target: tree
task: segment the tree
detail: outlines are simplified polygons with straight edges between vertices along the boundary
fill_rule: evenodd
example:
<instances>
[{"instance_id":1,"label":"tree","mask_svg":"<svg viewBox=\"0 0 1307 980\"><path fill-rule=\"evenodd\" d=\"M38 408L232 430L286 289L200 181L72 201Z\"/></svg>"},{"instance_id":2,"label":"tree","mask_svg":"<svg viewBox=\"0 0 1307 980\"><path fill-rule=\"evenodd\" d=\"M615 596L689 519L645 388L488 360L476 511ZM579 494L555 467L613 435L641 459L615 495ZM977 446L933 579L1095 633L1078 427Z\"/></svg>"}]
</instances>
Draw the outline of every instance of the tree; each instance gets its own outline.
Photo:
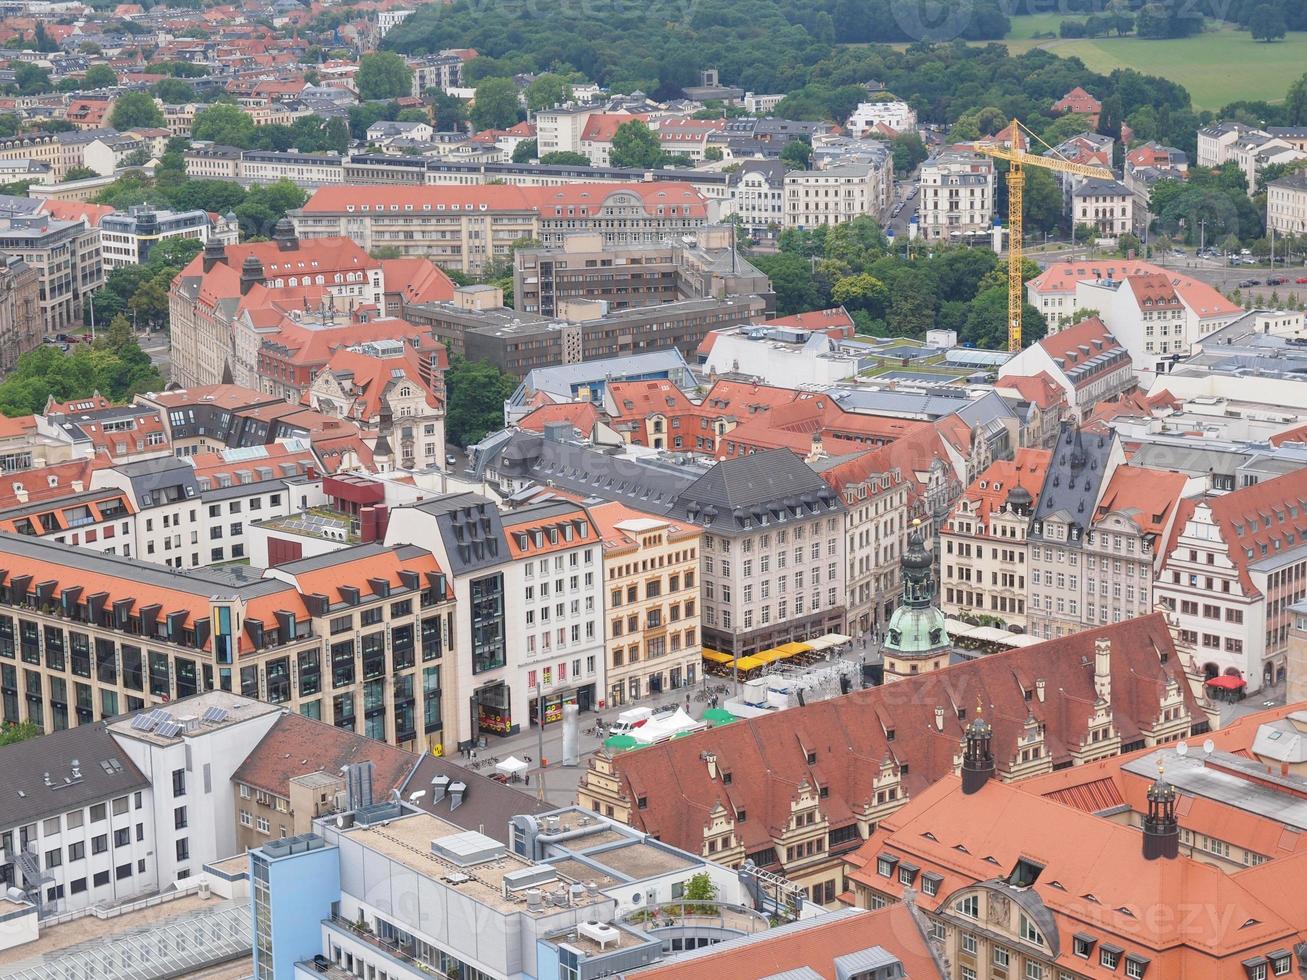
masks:
<instances>
[{"instance_id":1,"label":"tree","mask_svg":"<svg viewBox=\"0 0 1307 980\"><path fill-rule=\"evenodd\" d=\"M553 165L582 166L591 166L591 160L584 154L572 151L554 151L539 158L539 163Z\"/></svg>"},{"instance_id":2,"label":"tree","mask_svg":"<svg viewBox=\"0 0 1307 980\"><path fill-rule=\"evenodd\" d=\"M466 103L462 100L437 90L429 90L426 97L431 103L436 124L444 131L454 131L461 128L468 118L468 111Z\"/></svg>"},{"instance_id":3,"label":"tree","mask_svg":"<svg viewBox=\"0 0 1307 980\"><path fill-rule=\"evenodd\" d=\"M526 93L527 108L533 112L563 104L570 97L571 86L563 76L549 71L536 77L527 88Z\"/></svg>"},{"instance_id":4,"label":"tree","mask_svg":"<svg viewBox=\"0 0 1307 980\"><path fill-rule=\"evenodd\" d=\"M43 734L43 729L30 721L28 722L7 722L0 729L0 746L7 746L38 737Z\"/></svg>"},{"instance_id":5,"label":"tree","mask_svg":"<svg viewBox=\"0 0 1307 980\"><path fill-rule=\"evenodd\" d=\"M1268 42L1283 39L1287 32L1285 17L1280 9L1269 4L1263 4L1254 9L1249 20L1249 31L1254 40Z\"/></svg>"},{"instance_id":6,"label":"tree","mask_svg":"<svg viewBox=\"0 0 1307 980\"><path fill-rule=\"evenodd\" d=\"M520 103L517 85L509 78L496 77L484 79L476 87L470 118L477 130L492 129L508 129L519 120Z\"/></svg>"},{"instance_id":7,"label":"tree","mask_svg":"<svg viewBox=\"0 0 1307 980\"><path fill-rule=\"evenodd\" d=\"M1284 104L1284 124L1292 126L1307 125L1307 72L1300 77L1289 87Z\"/></svg>"},{"instance_id":8,"label":"tree","mask_svg":"<svg viewBox=\"0 0 1307 980\"><path fill-rule=\"evenodd\" d=\"M96 170L83 166L75 166L68 169L65 173L64 180L69 181L83 180L100 176Z\"/></svg>"},{"instance_id":9,"label":"tree","mask_svg":"<svg viewBox=\"0 0 1307 980\"><path fill-rule=\"evenodd\" d=\"M131 324L125 315L121 313L114 316L107 329L99 335L97 342L115 353L124 349L134 341L134 333Z\"/></svg>"},{"instance_id":10,"label":"tree","mask_svg":"<svg viewBox=\"0 0 1307 980\"><path fill-rule=\"evenodd\" d=\"M831 301L852 310L862 310L877 319L883 317L889 302L890 294L884 283L867 273L837 279L831 288Z\"/></svg>"},{"instance_id":11,"label":"tree","mask_svg":"<svg viewBox=\"0 0 1307 980\"><path fill-rule=\"evenodd\" d=\"M713 882L709 872L697 872L689 878L684 887L683 896L684 901L698 903L709 903L716 900L718 892L717 886Z\"/></svg>"},{"instance_id":12,"label":"tree","mask_svg":"<svg viewBox=\"0 0 1307 980\"><path fill-rule=\"evenodd\" d=\"M810 260L797 253L783 251L774 255L755 254L750 256L750 261L769 278L776 296L777 312L784 316L827 307L826 296L819 281L814 275Z\"/></svg>"},{"instance_id":13,"label":"tree","mask_svg":"<svg viewBox=\"0 0 1307 980\"><path fill-rule=\"evenodd\" d=\"M660 161L663 155L661 146L656 135L642 119L631 119L617 127L612 138L610 161L613 167L633 167L647 169L655 167Z\"/></svg>"},{"instance_id":14,"label":"tree","mask_svg":"<svg viewBox=\"0 0 1307 980\"><path fill-rule=\"evenodd\" d=\"M14 66L15 81L20 95L29 95L48 92L53 88L49 72L32 64L25 62L20 62Z\"/></svg>"},{"instance_id":15,"label":"tree","mask_svg":"<svg viewBox=\"0 0 1307 980\"><path fill-rule=\"evenodd\" d=\"M1027 166L1024 171L1024 187L1022 199L1023 223L1026 228L1035 233L1051 232L1058 226L1063 213L1063 194L1056 178L1049 171Z\"/></svg>"},{"instance_id":16,"label":"tree","mask_svg":"<svg viewBox=\"0 0 1307 980\"><path fill-rule=\"evenodd\" d=\"M138 128L158 128L164 125L163 114L151 96L143 92L129 92L118 98L110 115L110 125L120 131Z\"/></svg>"},{"instance_id":17,"label":"tree","mask_svg":"<svg viewBox=\"0 0 1307 980\"><path fill-rule=\"evenodd\" d=\"M184 104L194 101L196 97L195 89L187 82L174 78L164 78L152 87L153 94L166 104Z\"/></svg>"},{"instance_id":18,"label":"tree","mask_svg":"<svg viewBox=\"0 0 1307 980\"><path fill-rule=\"evenodd\" d=\"M248 149L253 147L255 138L255 126L252 118L239 106L223 103L210 106L196 113L192 125L192 138L197 141L206 141Z\"/></svg>"},{"instance_id":19,"label":"tree","mask_svg":"<svg viewBox=\"0 0 1307 980\"><path fill-rule=\"evenodd\" d=\"M538 155L538 141L534 138L521 140L517 143L512 151L511 162L515 164L524 164L536 159Z\"/></svg>"},{"instance_id":20,"label":"tree","mask_svg":"<svg viewBox=\"0 0 1307 980\"><path fill-rule=\"evenodd\" d=\"M82 84L84 88L89 89L109 88L117 85L118 79L116 74L107 64L99 64L89 67L85 73Z\"/></svg>"},{"instance_id":21,"label":"tree","mask_svg":"<svg viewBox=\"0 0 1307 980\"><path fill-rule=\"evenodd\" d=\"M928 153L923 142L918 134L914 132L904 132L896 135L892 142L892 154L894 168L896 172L904 174L910 173L927 158Z\"/></svg>"},{"instance_id":22,"label":"tree","mask_svg":"<svg viewBox=\"0 0 1307 980\"><path fill-rule=\"evenodd\" d=\"M809 143L801 139L794 139L785 145L780 155L780 159L787 169L804 170L808 168L811 157L811 147Z\"/></svg>"},{"instance_id":23,"label":"tree","mask_svg":"<svg viewBox=\"0 0 1307 980\"><path fill-rule=\"evenodd\" d=\"M446 431L449 439L462 448L479 441L489 432L502 428L504 402L517 386L517 381L488 360L470 361L455 354L445 378L447 400Z\"/></svg>"},{"instance_id":24,"label":"tree","mask_svg":"<svg viewBox=\"0 0 1307 980\"><path fill-rule=\"evenodd\" d=\"M412 73L401 56L389 51L364 55L360 61L356 81L360 99L365 101L393 99L410 95L412 91Z\"/></svg>"},{"instance_id":25,"label":"tree","mask_svg":"<svg viewBox=\"0 0 1307 980\"><path fill-rule=\"evenodd\" d=\"M724 152L722 148L718 146L707 146L704 151L704 160L714 162L723 160L724 156Z\"/></svg>"},{"instance_id":26,"label":"tree","mask_svg":"<svg viewBox=\"0 0 1307 980\"><path fill-rule=\"evenodd\" d=\"M130 299L129 306L136 318L136 324L152 329L167 322L169 303L167 287L154 279L143 284Z\"/></svg>"},{"instance_id":27,"label":"tree","mask_svg":"<svg viewBox=\"0 0 1307 980\"><path fill-rule=\"evenodd\" d=\"M241 204L234 209L240 225L242 235L247 239L254 237L270 238L277 222L290 210L302 207L307 199L307 192L286 178L267 185L252 187Z\"/></svg>"},{"instance_id":28,"label":"tree","mask_svg":"<svg viewBox=\"0 0 1307 980\"><path fill-rule=\"evenodd\" d=\"M1006 285L989 288L979 295L972 303L960 336L963 341L984 349L1003 350L1007 348L1008 338L1008 298ZM1024 303L1022 311L1022 342L1027 345L1042 338L1046 332L1046 324L1042 315L1030 303Z\"/></svg>"}]
</instances>

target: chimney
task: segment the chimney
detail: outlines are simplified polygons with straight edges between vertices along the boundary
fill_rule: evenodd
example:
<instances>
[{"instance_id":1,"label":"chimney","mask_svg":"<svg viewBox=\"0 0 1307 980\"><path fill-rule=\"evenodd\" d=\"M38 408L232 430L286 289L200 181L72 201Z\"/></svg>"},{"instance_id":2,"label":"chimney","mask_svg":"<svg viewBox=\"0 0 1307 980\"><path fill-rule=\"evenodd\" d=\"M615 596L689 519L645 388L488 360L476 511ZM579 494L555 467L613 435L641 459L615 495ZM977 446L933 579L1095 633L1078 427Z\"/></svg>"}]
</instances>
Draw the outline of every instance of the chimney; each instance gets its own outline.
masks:
<instances>
[{"instance_id":1,"label":"chimney","mask_svg":"<svg viewBox=\"0 0 1307 980\"><path fill-rule=\"evenodd\" d=\"M1158 776L1148 790L1148 810L1143 823L1143 855L1145 860L1170 859L1178 857L1179 832L1176 810L1176 789L1164 779L1164 766L1159 758L1158 767Z\"/></svg>"},{"instance_id":2,"label":"chimney","mask_svg":"<svg viewBox=\"0 0 1307 980\"><path fill-rule=\"evenodd\" d=\"M219 264L226 264L226 254L224 245L215 237L211 237L206 243L203 250L202 271L207 274Z\"/></svg>"},{"instance_id":3,"label":"chimney","mask_svg":"<svg viewBox=\"0 0 1307 980\"><path fill-rule=\"evenodd\" d=\"M706 763L710 779L716 779L718 775L717 759L715 753L709 752L705 752L703 758Z\"/></svg>"},{"instance_id":4,"label":"chimney","mask_svg":"<svg viewBox=\"0 0 1307 980\"><path fill-rule=\"evenodd\" d=\"M451 783L449 787L449 791L451 799L451 811L456 810L463 802L467 792L467 785L461 781Z\"/></svg>"},{"instance_id":5,"label":"chimney","mask_svg":"<svg viewBox=\"0 0 1307 980\"><path fill-rule=\"evenodd\" d=\"M264 270L261 262L256 256L250 255L243 261L240 277L240 292L242 296L246 296L255 284L261 284L264 280Z\"/></svg>"},{"instance_id":6,"label":"chimney","mask_svg":"<svg viewBox=\"0 0 1307 980\"><path fill-rule=\"evenodd\" d=\"M1046 694L1046 682L1044 678L1037 678L1035 689L1037 698L1040 703L1044 703Z\"/></svg>"},{"instance_id":7,"label":"chimney","mask_svg":"<svg viewBox=\"0 0 1307 980\"><path fill-rule=\"evenodd\" d=\"M995 763L992 751L992 727L980 715L979 705L976 716L966 729L964 756L962 766L962 788L965 795L977 793L995 773Z\"/></svg>"},{"instance_id":8,"label":"chimney","mask_svg":"<svg viewBox=\"0 0 1307 980\"><path fill-rule=\"evenodd\" d=\"M1105 637L1100 637L1095 639L1095 665L1094 680L1096 693L1098 700L1110 704L1111 700L1111 641Z\"/></svg>"},{"instance_id":9,"label":"chimney","mask_svg":"<svg viewBox=\"0 0 1307 980\"><path fill-rule=\"evenodd\" d=\"M447 792L447 789L451 781L449 776L441 774L435 777L431 780L432 790L432 805L436 804L443 800Z\"/></svg>"},{"instance_id":10,"label":"chimney","mask_svg":"<svg viewBox=\"0 0 1307 980\"><path fill-rule=\"evenodd\" d=\"M934 710L935 720L935 726L938 731L943 731L944 727L944 710L942 706L936 706Z\"/></svg>"}]
</instances>

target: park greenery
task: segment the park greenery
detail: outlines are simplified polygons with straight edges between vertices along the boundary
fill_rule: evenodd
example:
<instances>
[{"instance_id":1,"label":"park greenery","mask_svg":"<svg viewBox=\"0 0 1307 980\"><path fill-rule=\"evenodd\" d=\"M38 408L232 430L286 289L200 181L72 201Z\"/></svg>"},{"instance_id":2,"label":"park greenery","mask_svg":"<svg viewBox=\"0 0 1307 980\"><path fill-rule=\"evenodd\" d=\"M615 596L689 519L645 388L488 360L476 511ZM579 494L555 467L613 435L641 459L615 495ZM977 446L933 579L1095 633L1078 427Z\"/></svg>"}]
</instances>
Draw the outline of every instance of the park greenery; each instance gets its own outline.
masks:
<instances>
[{"instance_id":1,"label":"park greenery","mask_svg":"<svg viewBox=\"0 0 1307 980\"><path fill-rule=\"evenodd\" d=\"M956 330L962 342L985 348L1001 348L1007 343L1007 269L990 249L919 242L906 253L892 248L875 221L869 217L807 231L787 229L779 235L779 250L776 254L750 253L749 260L770 277L781 315L842 305L848 310L861 334L920 338L932 327ZM1030 341L1043 337L1047 329L1042 315L1027 303L1023 315L1023 333ZM1027 259L1024 278L1028 280L1038 273L1037 265Z\"/></svg>"},{"instance_id":2,"label":"park greenery","mask_svg":"<svg viewBox=\"0 0 1307 980\"><path fill-rule=\"evenodd\" d=\"M65 353L53 345L45 345L21 355L16 368L0 384L0 414L11 417L43 411L50 397L60 401L87 397L97 392L115 402L126 402L140 392L162 389L163 379L138 344L126 318L118 315L94 343L78 343L72 351Z\"/></svg>"},{"instance_id":3,"label":"park greenery","mask_svg":"<svg viewBox=\"0 0 1307 980\"><path fill-rule=\"evenodd\" d=\"M470 361L459 355L452 355L445 379L447 406L445 423L448 440L461 447L465 447L481 440L487 433L503 427L503 403L510 397L517 386L516 380L488 360Z\"/></svg>"},{"instance_id":4,"label":"park greenery","mask_svg":"<svg viewBox=\"0 0 1307 980\"><path fill-rule=\"evenodd\" d=\"M308 198L305 190L287 179L246 189L234 182L191 178L186 175L182 156L184 141L175 141L161 158L153 178L140 171L129 171L121 176L97 195L95 203L111 205L120 211L141 204L164 206L180 211L198 209L223 215L235 214L243 239L270 237L277 221L290 210L301 207Z\"/></svg>"}]
</instances>

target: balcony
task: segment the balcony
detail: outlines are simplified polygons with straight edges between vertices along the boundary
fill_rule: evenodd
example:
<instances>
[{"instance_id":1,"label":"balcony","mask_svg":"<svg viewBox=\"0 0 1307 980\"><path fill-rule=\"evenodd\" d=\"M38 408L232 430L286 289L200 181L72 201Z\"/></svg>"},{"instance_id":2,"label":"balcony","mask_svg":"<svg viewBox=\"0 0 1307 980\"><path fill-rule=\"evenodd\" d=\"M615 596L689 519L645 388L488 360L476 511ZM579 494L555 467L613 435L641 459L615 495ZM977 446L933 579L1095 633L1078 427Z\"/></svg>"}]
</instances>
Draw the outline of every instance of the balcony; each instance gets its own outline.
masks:
<instances>
[{"instance_id":1,"label":"balcony","mask_svg":"<svg viewBox=\"0 0 1307 980\"><path fill-rule=\"evenodd\" d=\"M670 949L673 940L680 940L684 948L694 948L685 942L706 939L712 944L768 930L771 924L767 916L746 907L716 902L669 902L632 911L621 919L621 923L662 942L665 949Z\"/></svg>"}]
</instances>

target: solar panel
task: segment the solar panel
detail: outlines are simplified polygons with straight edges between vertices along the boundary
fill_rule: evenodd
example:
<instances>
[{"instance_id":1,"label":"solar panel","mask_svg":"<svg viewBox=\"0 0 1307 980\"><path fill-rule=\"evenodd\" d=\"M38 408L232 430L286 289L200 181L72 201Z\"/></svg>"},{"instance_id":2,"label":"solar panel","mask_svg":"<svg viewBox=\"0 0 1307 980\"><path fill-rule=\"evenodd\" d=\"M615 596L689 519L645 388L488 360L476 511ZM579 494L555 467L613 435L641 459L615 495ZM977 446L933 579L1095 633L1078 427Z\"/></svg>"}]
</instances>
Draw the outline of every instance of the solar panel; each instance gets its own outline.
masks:
<instances>
[{"instance_id":1,"label":"solar panel","mask_svg":"<svg viewBox=\"0 0 1307 980\"><path fill-rule=\"evenodd\" d=\"M181 733L182 727L174 721L168 721L159 725L157 732L161 737L168 738L174 737Z\"/></svg>"},{"instance_id":2,"label":"solar panel","mask_svg":"<svg viewBox=\"0 0 1307 980\"><path fill-rule=\"evenodd\" d=\"M145 731L149 731L153 729L156 723L152 712L138 715L133 720L130 727L135 730Z\"/></svg>"},{"instance_id":3,"label":"solar panel","mask_svg":"<svg viewBox=\"0 0 1307 980\"><path fill-rule=\"evenodd\" d=\"M202 721L210 723L220 723L226 720L227 714L226 710L220 707L214 706L205 710L202 716Z\"/></svg>"}]
</instances>

